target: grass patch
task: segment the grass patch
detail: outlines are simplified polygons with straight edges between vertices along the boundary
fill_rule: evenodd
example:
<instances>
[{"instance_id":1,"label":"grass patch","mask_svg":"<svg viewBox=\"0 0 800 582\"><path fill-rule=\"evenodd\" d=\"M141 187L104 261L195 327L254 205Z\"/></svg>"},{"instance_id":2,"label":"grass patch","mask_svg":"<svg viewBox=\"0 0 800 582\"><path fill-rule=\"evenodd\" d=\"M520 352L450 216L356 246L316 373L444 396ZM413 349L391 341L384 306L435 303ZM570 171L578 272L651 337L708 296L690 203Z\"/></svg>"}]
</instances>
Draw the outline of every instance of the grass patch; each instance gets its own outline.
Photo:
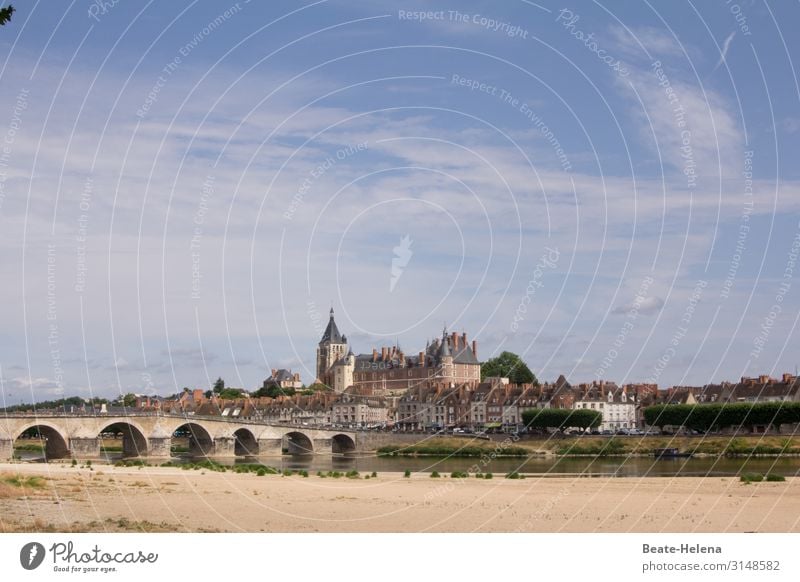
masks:
<instances>
[{"instance_id":1,"label":"grass patch","mask_svg":"<svg viewBox=\"0 0 800 582\"><path fill-rule=\"evenodd\" d=\"M0 478L0 482L4 483L10 486L25 489L40 489L45 486L46 481L43 477L35 476L25 477L27 476L16 474L18 475L4 475Z\"/></svg>"},{"instance_id":2,"label":"grass patch","mask_svg":"<svg viewBox=\"0 0 800 582\"><path fill-rule=\"evenodd\" d=\"M489 453L497 457L524 457L529 455L531 451L529 449L517 446L507 446L502 443L493 443L467 444L457 439L434 443L425 443L410 445L388 445L377 449L377 455L393 457L400 456L411 457L422 456L457 457L479 457Z\"/></svg>"}]
</instances>

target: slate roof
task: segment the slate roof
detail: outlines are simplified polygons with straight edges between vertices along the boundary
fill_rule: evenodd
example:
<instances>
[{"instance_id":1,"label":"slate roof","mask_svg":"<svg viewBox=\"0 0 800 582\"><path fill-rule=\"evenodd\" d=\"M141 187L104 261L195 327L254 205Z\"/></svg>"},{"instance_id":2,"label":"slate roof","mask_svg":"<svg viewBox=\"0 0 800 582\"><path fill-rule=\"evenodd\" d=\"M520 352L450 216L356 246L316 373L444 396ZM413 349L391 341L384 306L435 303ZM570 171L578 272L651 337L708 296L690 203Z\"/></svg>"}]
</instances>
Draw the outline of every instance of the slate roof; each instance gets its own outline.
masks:
<instances>
[{"instance_id":1,"label":"slate roof","mask_svg":"<svg viewBox=\"0 0 800 582\"><path fill-rule=\"evenodd\" d=\"M330 343L346 343L346 338L339 331L334 319L334 311L331 307L330 314L330 319L321 339L319 344Z\"/></svg>"}]
</instances>

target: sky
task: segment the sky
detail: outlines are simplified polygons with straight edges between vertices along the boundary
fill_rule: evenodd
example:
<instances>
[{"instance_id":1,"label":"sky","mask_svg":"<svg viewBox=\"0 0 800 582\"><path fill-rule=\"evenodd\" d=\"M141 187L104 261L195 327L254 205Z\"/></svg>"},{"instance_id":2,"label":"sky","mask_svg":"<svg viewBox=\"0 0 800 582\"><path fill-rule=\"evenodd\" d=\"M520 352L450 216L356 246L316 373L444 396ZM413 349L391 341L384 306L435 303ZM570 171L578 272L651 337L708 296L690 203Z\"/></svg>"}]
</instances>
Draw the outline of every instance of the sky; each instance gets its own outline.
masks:
<instances>
[{"instance_id":1,"label":"sky","mask_svg":"<svg viewBox=\"0 0 800 582\"><path fill-rule=\"evenodd\" d=\"M605 3L387 1L249 2L17 1L12 21L0 29L0 374L3 405L69 395L113 397L127 392L168 395L187 387L207 388L220 376L232 387L258 388L273 368L292 368L309 384L315 378L315 350L332 308L355 353L395 343L412 355L446 328L475 338L482 361L505 350L519 353L541 380L655 382L664 388L796 371L800 280L800 89L795 65L800 63L799 4L752 1Z\"/></svg>"}]
</instances>

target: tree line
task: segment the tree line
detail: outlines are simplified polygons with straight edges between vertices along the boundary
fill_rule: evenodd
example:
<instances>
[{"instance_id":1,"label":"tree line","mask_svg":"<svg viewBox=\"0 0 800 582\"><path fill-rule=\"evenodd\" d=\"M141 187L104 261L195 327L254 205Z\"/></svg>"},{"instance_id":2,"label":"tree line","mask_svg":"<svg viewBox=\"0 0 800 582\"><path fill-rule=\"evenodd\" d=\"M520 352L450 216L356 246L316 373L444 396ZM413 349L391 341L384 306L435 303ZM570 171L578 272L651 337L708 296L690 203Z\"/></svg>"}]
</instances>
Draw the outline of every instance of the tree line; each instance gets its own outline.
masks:
<instances>
[{"instance_id":1,"label":"tree line","mask_svg":"<svg viewBox=\"0 0 800 582\"><path fill-rule=\"evenodd\" d=\"M661 428L665 426L681 426L704 432L714 429L732 427L751 427L755 425L774 425L800 423L800 402L763 402L761 403L719 403L697 404L660 404L647 407L644 411L644 417L647 424Z\"/></svg>"},{"instance_id":2,"label":"tree line","mask_svg":"<svg viewBox=\"0 0 800 582\"><path fill-rule=\"evenodd\" d=\"M584 409L576 409L542 408L523 411L522 416L524 424L530 428L557 428L561 429L572 428L576 428L585 429L597 427L602 423L602 413L596 410Z\"/></svg>"}]
</instances>

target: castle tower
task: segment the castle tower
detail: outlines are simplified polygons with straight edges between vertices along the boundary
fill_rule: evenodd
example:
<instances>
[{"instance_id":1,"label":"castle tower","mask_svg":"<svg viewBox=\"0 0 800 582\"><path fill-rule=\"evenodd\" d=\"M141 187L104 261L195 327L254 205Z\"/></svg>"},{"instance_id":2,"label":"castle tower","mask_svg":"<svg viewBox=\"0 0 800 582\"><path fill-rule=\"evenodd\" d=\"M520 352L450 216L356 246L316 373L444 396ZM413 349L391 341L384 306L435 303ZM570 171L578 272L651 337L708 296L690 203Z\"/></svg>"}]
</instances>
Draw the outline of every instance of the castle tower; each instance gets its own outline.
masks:
<instances>
[{"instance_id":1,"label":"castle tower","mask_svg":"<svg viewBox=\"0 0 800 582\"><path fill-rule=\"evenodd\" d=\"M336 361L344 357L347 353L347 341L346 337L340 333L334 319L334 311L331 307L330 314L330 319L317 348L317 361L316 372L317 380L329 386L333 386L334 380L331 376L331 369Z\"/></svg>"}]
</instances>

